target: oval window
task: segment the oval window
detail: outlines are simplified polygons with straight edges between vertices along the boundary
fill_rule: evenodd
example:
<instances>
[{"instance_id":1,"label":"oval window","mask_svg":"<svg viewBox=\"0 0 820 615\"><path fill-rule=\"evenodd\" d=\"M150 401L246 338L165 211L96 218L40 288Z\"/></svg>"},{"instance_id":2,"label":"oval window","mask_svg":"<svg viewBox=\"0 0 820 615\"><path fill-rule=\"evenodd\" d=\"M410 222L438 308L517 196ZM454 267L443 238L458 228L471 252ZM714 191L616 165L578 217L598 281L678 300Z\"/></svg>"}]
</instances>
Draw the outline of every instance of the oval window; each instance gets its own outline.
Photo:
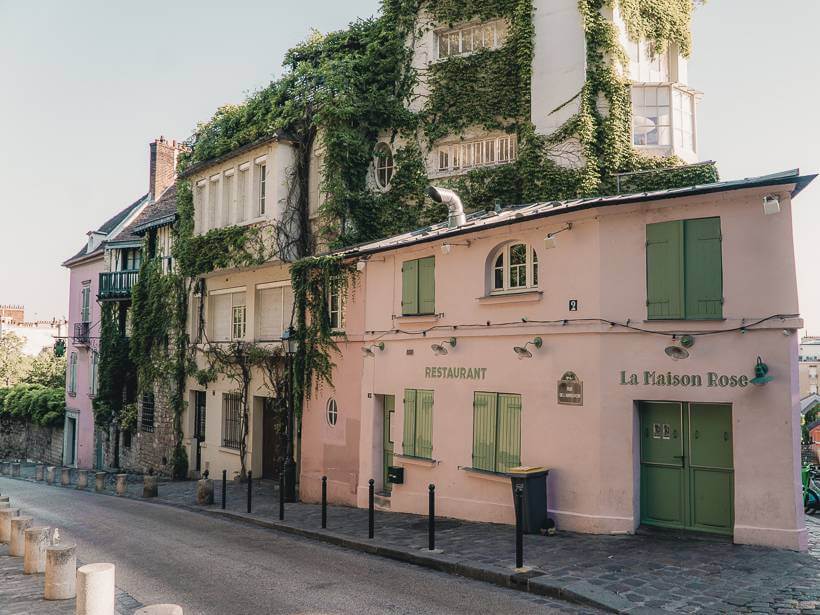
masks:
<instances>
[{"instance_id":1,"label":"oval window","mask_svg":"<svg viewBox=\"0 0 820 615\"><path fill-rule=\"evenodd\" d=\"M395 167L393 154L389 144L382 142L376 145L374 152L374 165L376 182L379 188L383 190L388 187L394 173Z\"/></svg>"},{"instance_id":2,"label":"oval window","mask_svg":"<svg viewBox=\"0 0 820 615\"><path fill-rule=\"evenodd\" d=\"M327 420L328 424L332 427L336 425L338 417L338 410L337 403L334 399L330 399L327 404Z\"/></svg>"}]
</instances>

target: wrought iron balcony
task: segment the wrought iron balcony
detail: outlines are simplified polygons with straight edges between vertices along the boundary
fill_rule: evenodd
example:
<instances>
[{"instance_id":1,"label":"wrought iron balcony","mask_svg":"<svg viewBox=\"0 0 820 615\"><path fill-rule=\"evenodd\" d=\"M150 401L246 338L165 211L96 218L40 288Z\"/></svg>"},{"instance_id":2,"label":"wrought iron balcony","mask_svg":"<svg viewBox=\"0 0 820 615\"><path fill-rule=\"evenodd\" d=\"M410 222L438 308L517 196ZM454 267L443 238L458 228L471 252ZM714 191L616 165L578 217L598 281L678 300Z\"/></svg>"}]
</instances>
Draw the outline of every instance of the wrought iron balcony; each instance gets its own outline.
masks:
<instances>
[{"instance_id":1,"label":"wrought iron balcony","mask_svg":"<svg viewBox=\"0 0 820 615\"><path fill-rule=\"evenodd\" d=\"M87 322L74 323L74 328L73 343L77 346L89 346L90 342L90 327L91 323Z\"/></svg>"},{"instance_id":2,"label":"wrought iron balcony","mask_svg":"<svg viewBox=\"0 0 820 615\"><path fill-rule=\"evenodd\" d=\"M106 272L100 273L98 298L102 301L111 300L121 300L130 299L132 289L138 280L139 274L139 270L128 270L124 271Z\"/></svg>"}]
</instances>

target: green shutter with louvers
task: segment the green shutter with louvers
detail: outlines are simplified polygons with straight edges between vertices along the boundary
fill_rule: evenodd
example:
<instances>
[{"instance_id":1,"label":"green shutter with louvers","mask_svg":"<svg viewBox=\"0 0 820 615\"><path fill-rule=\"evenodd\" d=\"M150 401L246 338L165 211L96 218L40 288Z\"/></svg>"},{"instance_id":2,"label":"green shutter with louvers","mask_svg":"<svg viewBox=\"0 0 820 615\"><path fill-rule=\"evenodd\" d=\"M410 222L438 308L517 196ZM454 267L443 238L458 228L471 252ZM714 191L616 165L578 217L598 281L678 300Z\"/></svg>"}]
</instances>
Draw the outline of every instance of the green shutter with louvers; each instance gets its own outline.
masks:
<instances>
[{"instance_id":1,"label":"green shutter with louvers","mask_svg":"<svg viewBox=\"0 0 820 615\"><path fill-rule=\"evenodd\" d=\"M435 256L418 260L418 296L419 302L418 309L418 313L423 314L435 314Z\"/></svg>"},{"instance_id":2,"label":"green shutter with louvers","mask_svg":"<svg viewBox=\"0 0 820 615\"><path fill-rule=\"evenodd\" d=\"M685 293L686 299L685 310L687 319L713 319L722 317L723 290L722 285L722 261L720 217L686 220L684 224L685 248Z\"/></svg>"},{"instance_id":3,"label":"green shutter with louvers","mask_svg":"<svg viewBox=\"0 0 820 615\"><path fill-rule=\"evenodd\" d=\"M649 319L679 319L684 317L683 292L683 224L680 220L646 225L647 236L646 247L647 269L647 313Z\"/></svg>"},{"instance_id":4,"label":"green shutter with louvers","mask_svg":"<svg viewBox=\"0 0 820 615\"><path fill-rule=\"evenodd\" d=\"M498 405L496 468L496 472L507 472L512 468L520 466L521 426L521 396L514 394L498 394Z\"/></svg>"},{"instance_id":5,"label":"green shutter with louvers","mask_svg":"<svg viewBox=\"0 0 820 615\"><path fill-rule=\"evenodd\" d=\"M403 455L416 456L415 444L416 438L416 391L411 389L404 390L404 406L403 429Z\"/></svg>"},{"instance_id":6,"label":"green shutter with louvers","mask_svg":"<svg viewBox=\"0 0 820 615\"><path fill-rule=\"evenodd\" d=\"M433 416L433 391L417 390L416 407L415 446L415 453L417 457L432 458L432 438Z\"/></svg>"},{"instance_id":7,"label":"green shutter with louvers","mask_svg":"<svg viewBox=\"0 0 820 615\"><path fill-rule=\"evenodd\" d=\"M90 287L86 286L82 288L82 298L81 319L83 323L90 322Z\"/></svg>"},{"instance_id":8,"label":"green shutter with louvers","mask_svg":"<svg viewBox=\"0 0 820 615\"><path fill-rule=\"evenodd\" d=\"M419 287L418 283L419 265L419 260L416 260L403 262L402 273L402 315L413 315L419 313Z\"/></svg>"},{"instance_id":9,"label":"green shutter with louvers","mask_svg":"<svg viewBox=\"0 0 820 615\"><path fill-rule=\"evenodd\" d=\"M497 414L497 393L474 392L472 468L490 471L495 471L496 463L496 436Z\"/></svg>"}]
</instances>

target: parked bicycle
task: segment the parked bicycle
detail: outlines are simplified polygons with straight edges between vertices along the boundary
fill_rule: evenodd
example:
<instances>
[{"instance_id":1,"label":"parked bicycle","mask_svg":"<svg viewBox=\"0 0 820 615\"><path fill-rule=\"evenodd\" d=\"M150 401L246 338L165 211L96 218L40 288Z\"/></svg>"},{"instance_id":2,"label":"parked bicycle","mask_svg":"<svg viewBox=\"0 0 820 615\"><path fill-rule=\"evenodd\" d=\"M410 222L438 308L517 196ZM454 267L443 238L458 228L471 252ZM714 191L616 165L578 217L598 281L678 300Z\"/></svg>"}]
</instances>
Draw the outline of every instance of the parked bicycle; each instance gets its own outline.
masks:
<instances>
[{"instance_id":1,"label":"parked bicycle","mask_svg":"<svg viewBox=\"0 0 820 615\"><path fill-rule=\"evenodd\" d=\"M820 472L817 468L807 464L803 466L802 473L802 477L804 501L804 509L807 514L815 515L820 514Z\"/></svg>"}]
</instances>

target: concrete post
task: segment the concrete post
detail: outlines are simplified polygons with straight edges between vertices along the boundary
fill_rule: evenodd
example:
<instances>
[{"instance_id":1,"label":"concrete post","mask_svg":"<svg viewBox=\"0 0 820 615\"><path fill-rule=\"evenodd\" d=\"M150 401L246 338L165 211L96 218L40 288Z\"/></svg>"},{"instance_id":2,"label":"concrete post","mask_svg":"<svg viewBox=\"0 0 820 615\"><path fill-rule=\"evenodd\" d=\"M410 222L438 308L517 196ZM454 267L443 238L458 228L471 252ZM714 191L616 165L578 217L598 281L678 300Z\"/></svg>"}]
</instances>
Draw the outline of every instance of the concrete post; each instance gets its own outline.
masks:
<instances>
[{"instance_id":1,"label":"concrete post","mask_svg":"<svg viewBox=\"0 0 820 615\"><path fill-rule=\"evenodd\" d=\"M61 470L61 486L70 486L70 468L63 467Z\"/></svg>"},{"instance_id":2,"label":"concrete post","mask_svg":"<svg viewBox=\"0 0 820 615\"><path fill-rule=\"evenodd\" d=\"M97 472L95 475L95 491L100 492L104 491L105 487L105 483L106 473L104 472Z\"/></svg>"},{"instance_id":3,"label":"concrete post","mask_svg":"<svg viewBox=\"0 0 820 615\"><path fill-rule=\"evenodd\" d=\"M44 479L45 469L44 465L37 465L35 469L35 480L38 481L43 481Z\"/></svg>"},{"instance_id":4,"label":"concrete post","mask_svg":"<svg viewBox=\"0 0 820 615\"><path fill-rule=\"evenodd\" d=\"M5 508L0 510L0 543L4 543L6 544L10 542L11 520L14 517L18 517L20 513L20 509L16 508Z\"/></svg>"},{"instance_id":5,"label":"concrete post","mask_svg":"<svg viewBox=\"0 0 820 615\"><path fill-rule=\"evenodd\" d=\"M158 480L156 475L145 475L144 479L143 498L152 498L158 496Z\"/></svg>"},{"instance_id":6,"label":"concrete post","mask_svg":"<svg viewBox=\"0 0 820 615\"><path fill-rule=\"evenodd\" d=\"M0 501L0 509L6 509L10 508L10 502L7 500L3 501Z\"/></svg>"},{"instance_id":7,"label":"concrete post","mask_svg":"<svg viewBox=\"0 0 820 615\"><path fill-rule=\"evenodd\" d=\"M55 472L56 468L53 466L48 466L46 470L47 482L50 485L54 484L55 478Z\"/></svg>"},{"instance_id":8,"label":"concrete post","mask_svg":"<svg viewBox=\"0 0 820 615\"><path fill-rule=\"evenodd\" d=\"M21 475L21 464L19 463L13 463L11 466L11 473L12 477L20 477Z\"/></svg>"},{"instance_id":9,"label":"concrete post","mask_svg":"<svg viewBox=\"0 0 820 615\"><path fill-rule=\"evenodd\" d=\"M127 474L116 474L116 496L123 496L126 492L126 484Z\"/></svg>"},{"instance_id":10,"label":"concrete post","mask_svg":"<svg viewBox=\"0 0 820 615\"><path fill-rule=\"evenodd\" d=\"M33 525L33 518L29 516L19 516L10 520L10 529L9 554L14 557L23 557L25 552L24 531Z\"/></svg>"},{"instance_id":11,"label":"concrete post","mask_svg":"<svg viewBox=\"0 0 820 615\"><path fill-rule=\"evenodd\" d=\"M78 470L78 475L76 488L82 490L86 489L88 484L88 474L86 470Z\"/></svg>"},{"instance_id":12,"label":"concrete post","mask_svg":"<svg viewBox=\"0 0 820 615\"><path fill-rule=\"evenodd\" d=\"M5 475L8 473L8 468L9 462L3 461L1 462L0 463L0 474Z\"/></svg>"},{"instance_id":13,"label":"concrete post","mask_svg":"<svg viewBox=\"0 0 820 615\"><path fill-rule=\"evenodd\" d=\"M51 529L48 527L33 527L24 530L24 564L23 568L24 574L36 574L45 572L46 552L46 548L51 545Z\"/></svg>"},{"instance_id":14,"label":"concrete post","mask_svg":"<svg viewBox=\"0 0 820 615\"><path fill-rule=\"evenodd\" d=\"M50 545L46 549L45 584L44 596L45 600L63 600L75 598L76 592L76 545L63 545Z\"/></svg>"},{"instance_id":15,"label":"concrete post","mask_svg":"<svg viewBox=\"0 0 820 615\"><path fill-rule=\"evenodd\" d=\"M96 563L82 566L77 571L77 588L76 615L115 615L115 565L110 563Z\"/></svg>"},{"instance_id":16,"label":"concrete post","mask_svg":"<svg viewBox=\"0 0 820 615\"><path fill-rule=\"evenodd\" d=\"M139 609L134 612L134 615L184 615L181 606L172 604L159 604L145 607Z\"/></svg>"},{"instance_id":17,"label":"concrete post","mask_svg":"<svg viewBox=\"0 0 820 615\"><path fill-rule=\"evenodd\" d=\"M212 505L214 502L214 487L212 479L200 479L197 484L197 505Z\"/></svg>"},{"instance_id":18,"label":"concrete post","mask_svg":"<svg viewBox=\"0 0 820 615\"><path fill-rule=\"evenodd\" d=\"M0 496L0 502L9 502L9 496Z\"/></svg>"}]
</instances>

